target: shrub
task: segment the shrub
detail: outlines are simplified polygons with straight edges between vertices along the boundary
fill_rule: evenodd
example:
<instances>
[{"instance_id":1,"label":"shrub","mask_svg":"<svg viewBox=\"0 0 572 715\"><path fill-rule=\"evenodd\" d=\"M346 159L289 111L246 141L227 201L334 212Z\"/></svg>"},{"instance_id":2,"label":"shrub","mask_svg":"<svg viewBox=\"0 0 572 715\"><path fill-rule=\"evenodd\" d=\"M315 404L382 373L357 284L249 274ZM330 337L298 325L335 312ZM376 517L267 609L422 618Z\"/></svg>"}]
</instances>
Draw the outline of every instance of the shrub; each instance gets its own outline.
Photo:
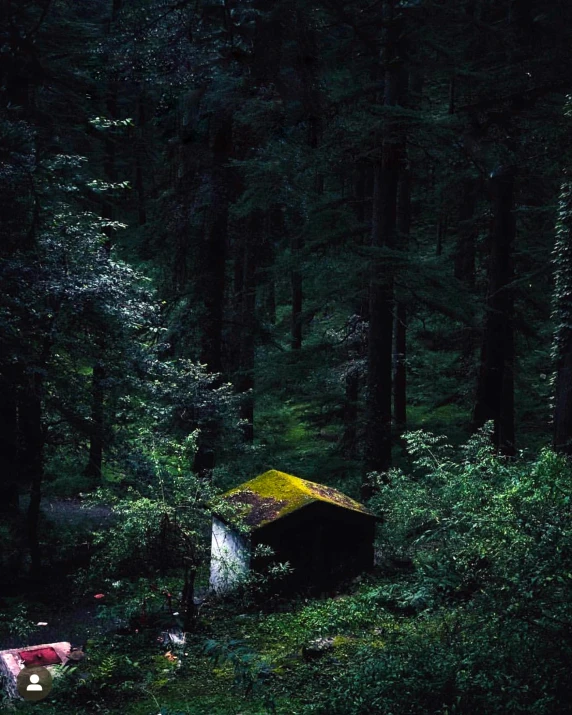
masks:
<instances>
[{"instance_id":1,"label":"shrub","mask_svg":"<svg viewBox=\"0 0 572 715\"><path fill-rule=\"evenodd\" d=\"M415 464L412 476L396 470L389 474L389 484L381 484L373 505L386 515L381 538L385 551L410 554L416 567L409 581L378 589L378 606L409 605L418 616L390 636L384 649L366 647L352 663L319 712L352 714L371 713L568 713L572 689L568 673L572 658L572 524L571 520L572 468L566 459L545 448L535 460L502 458L493 451L485 428L457 453L440 438L420 432L405 435Z\"/></svg>"}]
</instances>

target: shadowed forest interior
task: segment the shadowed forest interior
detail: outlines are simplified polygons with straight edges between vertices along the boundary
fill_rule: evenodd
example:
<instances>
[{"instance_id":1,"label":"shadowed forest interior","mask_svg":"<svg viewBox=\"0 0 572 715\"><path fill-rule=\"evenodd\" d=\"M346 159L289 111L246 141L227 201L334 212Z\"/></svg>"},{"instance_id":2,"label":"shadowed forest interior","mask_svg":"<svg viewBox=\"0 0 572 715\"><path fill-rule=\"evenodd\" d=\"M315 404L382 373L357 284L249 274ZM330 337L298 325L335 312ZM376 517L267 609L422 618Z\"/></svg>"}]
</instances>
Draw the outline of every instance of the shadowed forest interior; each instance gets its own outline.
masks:
<instances>
[{"instance_id":1,"label":"shadowed forest interior","mask_svg":"<svg viewBox=\"0 0 572 715\"><path fill-rule=\"evenodd\" d=\"M48 715L88 712L160 715L352 715L569 713L572 699L572 185L572 3L555 0L2 0L0 21L0 651L68 642L70 660L50 665L54 686L40 708ZM2 713L29 713L35 706L16 696L0 656Z\"/></svg>"}]
</instances>

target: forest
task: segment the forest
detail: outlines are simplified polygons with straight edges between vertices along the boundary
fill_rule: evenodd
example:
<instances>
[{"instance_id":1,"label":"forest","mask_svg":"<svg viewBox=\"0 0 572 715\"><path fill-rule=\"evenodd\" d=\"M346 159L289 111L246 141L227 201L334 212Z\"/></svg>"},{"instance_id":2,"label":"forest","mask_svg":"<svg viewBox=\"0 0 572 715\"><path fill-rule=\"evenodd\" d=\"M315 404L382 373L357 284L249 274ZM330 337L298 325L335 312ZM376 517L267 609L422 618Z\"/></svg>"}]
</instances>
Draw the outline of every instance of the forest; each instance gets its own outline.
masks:
<instances>
[{"instance_id":1,"label":"forest","mask_svg":"<svg viewBox=\"0 0 572 715\"><path fill-rule=\"evenodd\" d=\"M164 715L565 715L572 708L572 2L563 0L1 0L0 5L0 663L1 713ZM39 706L13 691L3 652L67 641L70 660L51 660L49 689ZM237 524L233 543L252 543L253 566L225 593L213 588L211 545L226 522ZM349 512L320 539L322 554L343 553L354 571L321 583L321 557L310 533ZM269 476L292 492L241 503L237 487ZM296 542L313 557L309 584L291 589L298 567L281 549ZM274 522L292 526L269 546L253 528Z\"/></svg>"}]
</instances>

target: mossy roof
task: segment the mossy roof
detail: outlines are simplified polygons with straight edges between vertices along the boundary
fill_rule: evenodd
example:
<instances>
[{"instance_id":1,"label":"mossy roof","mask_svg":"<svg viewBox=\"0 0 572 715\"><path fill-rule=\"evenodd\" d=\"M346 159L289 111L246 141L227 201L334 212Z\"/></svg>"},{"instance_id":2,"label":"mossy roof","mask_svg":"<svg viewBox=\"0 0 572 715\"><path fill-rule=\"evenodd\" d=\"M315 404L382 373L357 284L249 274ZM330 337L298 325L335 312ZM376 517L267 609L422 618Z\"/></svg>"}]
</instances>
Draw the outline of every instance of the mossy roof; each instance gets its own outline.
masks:
<instances>
[{"instance_id":1,"label":"mossy roof","mask_svg":"<svg viewBox=\"0 0 572 715\"><path fill-rule=\"evenodd\" d=\"M366 507L334 488L310 481L276 470L269 470L253 479L242 484L224 493L220 498L228 504L237 505L236 517L253 531L260 528L314 502L323 502L372 517L374 516Z\"/></svg>"}]
</instances>

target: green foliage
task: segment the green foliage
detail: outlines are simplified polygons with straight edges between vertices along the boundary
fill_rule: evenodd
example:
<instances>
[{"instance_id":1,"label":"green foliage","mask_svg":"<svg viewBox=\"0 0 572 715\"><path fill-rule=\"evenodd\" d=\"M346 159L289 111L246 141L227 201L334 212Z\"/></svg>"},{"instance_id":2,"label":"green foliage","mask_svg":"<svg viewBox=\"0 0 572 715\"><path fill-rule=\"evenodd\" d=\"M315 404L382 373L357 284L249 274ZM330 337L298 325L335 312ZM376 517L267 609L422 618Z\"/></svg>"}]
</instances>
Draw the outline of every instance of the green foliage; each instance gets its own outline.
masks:
<instances>
[{"instance_id":1,"label":"green foliage","mask_svg":"<svg viewBox=\"0 0 572 715\"><path fill-rule=\"evenodd\" d=\"M389 485L381 484L375 502L385 516L380 542L387 553L409 554L417 567L409 582L378 589L377 604L405 615L420 614L402 631L391 634L383 651L365 648L359 661L345 673L338 689L319 712L368 713L382 706L395 713L516 712L552 713L565 711L570 692L564 664L572 656L570 590L572 586L572 531L570 521L572 474L569 462L546 448L535 460L508 460L493 453L486 431L478 434L456 455L443 439L418 432L406 435L417 472L410 476L393 470Z\"/></svg>"},{"instance_id":2,"label":"green foliage","mask_svg":"<svg viewBox=\"0 0 572 715\"><path fill-rule=\"evenodd\" d=\"M15 636L22 638L26 638L32 633L37 630L36 624L29 618L27 605L15 602L11 604L6 603L0 613L0 634ZM6 608L9 604L12 607Z\"/></svg>"},{"instance_id":3,"label":"green foliage","mask_svg":"<svg viewBox=\"0 0 572 715\"><path fill-rule=\"evenodd\" d=\"M190 462L194 449L194 436L190 436L182 445L165 440L147 445L146 450L153 470L146 482L140 484L138 489L130 487L120 497L100 489L92 498L111 505L114 517L111 527L96 535L95 542L100 548L90 568L90 579L100 588L104 585L111 596L111 602L118 601L126 618L142 607L148 619L154 601L165 601L156 581L157 577L174 571L182 579L184 574L195 574L207 556L210 543L210 514L207 505L214 496L213 488L206 481L198 479L190 470ZM131 598L129 581L135 586ZM182 603L181 610L187 609L187 605Z\"/></svg>"},{"instance_id":4,"label":"green foliage","mask_svg":"<svg viewBox=\"0 0 572 715\"><path fill-rule=\"evenodd\" d=\"M553 350L553 357L558 363L562 358L562 348L568 339L572 326L572 308L570 304L570 297L572 285L572 185L566 180L561 187L559 199L556 229L556 240L554 248L555 282L553 306L553 316L555 320L556 328Z\"/></svg>"},{"instance_id":5,"label":"green foliage","mask_svg":"<svg viewBox=\"0 0 572 715\"><path fill-rule=\"evenodd\" d=\"M59 701L43 703L45 713L109 712L160 713L301 712L355 713L568 712L570 695L564 664L570 664L571 598L570 467L550 451L508 462L494 454L484 433L457 449L468 436L485 301L491 212L485 177L499 163L518 166L515 211L518 237L513 284L517 355L515 381L518 444L545 445L551 393L550 342L558 366L571 335L571 183L560 172L569 157L570 100L556 93L570 72L570 4L559 2L326 2L96 2L27 0L1 17L0 192L2 243L0 250L0 410L2 445L0 483L26 491L45 466L44 496L66 498L97 489L92 499L112 506L112 519L94 536L90 519L40 518L44 566L71 564L79 545L97 548L88 571L71 575L63 590L104 592L101 621L135 619L183 625L170 607L194 577L203 583L210 535L208 503L215 493L273 467L338 486L357 497L362 471L370 267L376 262L380 282L390 277L407 316L408 435L394 442L395 469L378 486L372 505L386 519L380 528L381 578L333 599L289 604L275 598L286 564L251 580L237 600L202 611L197 625L214 630L209 657L198 647L180 668L137 637L122 649L113 636L92 642L87 664L58 678ZM411 231L392 248L372 248L374 167L398 128L411 176ZM406 40L400 66L408 77L407 107L386 107L380 80L393 66L384 59L390 4ZM24 510L0 525L2 579L26 565ZM255 441L244 443L234 394L253 385ZM211 375L199 363L210 324L219 329L222 375ZM300 662L298 650L312 638L334 637L335 651L318 664ZM29 617L8 602L0 619L7 637L29 635ZM218 457L211 482L192 473L197 444L207 444ZM294 276L302 281L302 348L291 349ZM98 436L104 445L101 475L85 476L88 450ZM552 238L556 211L555 290L550 318ZM287 612L256 615L261 597ZM29 438L30 402L36 409L36 454ZM467 213L465 180L475 183L474 206ZM413 573L398 578L391 561L413 565ZM234 618L236 607L249 607L245 619ZM354 395L345 379L357 375Z\"/></svg>"},{"instance_id":6,"label":"green foliage","mask_svg":"<svg viewBox=\"0 0 572 715\"><path fill-rule=\"evenodd\" d=\"M96 638L88 642L88 657L77 666L56 668L54 675L54 685L53 690L47 702L54 701L62 707L69 707L71 712L76 712L82 708L106 712L113 712L126 707L137 697L145 696L159 690L173 680L178 664L178 659L174 663L157 653L157 648L141 638L116 639Z\"/></svg>"},{"instance_id":7,"label":"green foliage","mask_svg":"<svg viewBox=\"0 0 572 715\"><path fill-rule=\"evenodd\" d=\"M46 494L51 497L70 498L89 490L92 485L91 480L83 474L84 466L83 454L76 448L66 448L62 446L58 450L48 450L46 469Z\"/></svg>"},{"instance_id":8,"label":"green foliage","mask_svg":"<svg viewBox=\"0 0 572 715\"><path fill-rule=\"evenodd\" d=\"M370 588L353 595L341 595L334 600L320 601L309 601L295 608L292 612L269 614L259 626L259 634L284 649L299 649L311 639L331 636L356 635L370 630L372 623L372 609L378 605L378 591Z\"/></svg>"},{"instance_id":9,"label":"green foliage","mask_svg":"<svg viewBox=\"0 0 572 715\"><path fill-rule=\"evenodd\" d=\"M267 661L258 654L247 644L239 640L232 640L225 643L209 640L205 645L205 654L212 659L215 666L231 665L234 675L234 685L247 696L256 694L261 690L266 693L264 686L272 671L271 667ZM275 708L272 704L272 699L268 698L266 703L270 708L270 712L275 712Z\"/></svg>"},{"instance_id":10,"label":"green foliage","mask_svg":"<svg viewBox=\"0 0 572 715\"><path fill-rule=\"evenodd\" d=\"M118 119L110 119L106 117L102 117L98 116L93 118L88 121L93 126L98 129L106 129L124 127L129 127L134 126L134 122L132 118Z\"/></svg>"},{"instance_id":11,"label":"green foliage","mask_svg":"<svg viewBox=\"0 0 572 715\"><path fill-rule=\"evenodd\" d=\"M156 697L158 709L194 713L231 711L355 715L380 712L452 715L461 712L565 714L571 696L567 668L571 655L572 530L570 524L572 477L570 462L546 448L535 458L506 459L493 452L488 426L456 450L444 438L418 431L405 434L413 467L409 474L393 469L389 485L382 481L371 505L385 515L378 541L384 564L393 557L412 558L415 571L403 576L369 577L352 593L342 593L331 599L281 604L287 610L264 615L253 611L237 615L232 604L218 604L203 622L212 628L206 647L188 643L177 668L137 636L126 645L128 661L110 640L91 642L87 683L68 681L73 703L92 703L94 691L111 709L135 692L149 704ZM109 608L145 597L151 613L155 592L159 609L164 582L157 581L154 593L147 581L110 583ZM304 647L315 639L332 637L332 649L315 661L303 658ZM130 528L139 520L150 526L148 505L131 515ZM179 694L188 687L194 703L183 706ZM177 473L178 457L171 455L167 461ZM169 480L164 469L161 473L168 491ZM133 670L133 652L137 652L137 668ZM143 712L135 703L132 712ZM120 682L131 684L126 691Z\"/></svg>"}]
</instances>

